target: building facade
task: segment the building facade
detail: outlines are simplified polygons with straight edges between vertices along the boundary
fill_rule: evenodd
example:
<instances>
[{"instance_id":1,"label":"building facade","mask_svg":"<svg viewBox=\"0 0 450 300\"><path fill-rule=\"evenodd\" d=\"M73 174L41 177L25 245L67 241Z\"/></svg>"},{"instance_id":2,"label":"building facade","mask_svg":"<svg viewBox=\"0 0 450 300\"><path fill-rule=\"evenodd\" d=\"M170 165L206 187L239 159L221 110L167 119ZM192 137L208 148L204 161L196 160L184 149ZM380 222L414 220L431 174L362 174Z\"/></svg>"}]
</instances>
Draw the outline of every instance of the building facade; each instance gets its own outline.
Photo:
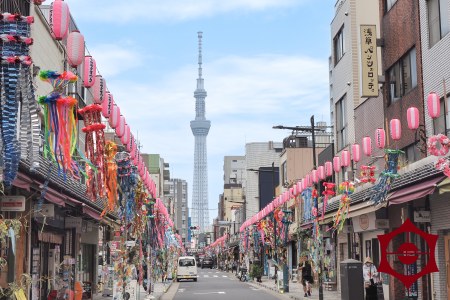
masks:
<instances>
[{"instance_id":1,"label":"building facade","mask_svg":"<svg viewBox=\"0 0 450 300\"><path fill-rule=\"evenodd\" d=\"M174 212L174 216L173 220L178 232L182 239L183 244L187 243L189 233L188 231L189 227L188 216L189 218L188 199L188 186L186 181L181 179L171 179L168 181L169 187L169 193L167 196L173 204Z\"/></svg>"}]
</instances>

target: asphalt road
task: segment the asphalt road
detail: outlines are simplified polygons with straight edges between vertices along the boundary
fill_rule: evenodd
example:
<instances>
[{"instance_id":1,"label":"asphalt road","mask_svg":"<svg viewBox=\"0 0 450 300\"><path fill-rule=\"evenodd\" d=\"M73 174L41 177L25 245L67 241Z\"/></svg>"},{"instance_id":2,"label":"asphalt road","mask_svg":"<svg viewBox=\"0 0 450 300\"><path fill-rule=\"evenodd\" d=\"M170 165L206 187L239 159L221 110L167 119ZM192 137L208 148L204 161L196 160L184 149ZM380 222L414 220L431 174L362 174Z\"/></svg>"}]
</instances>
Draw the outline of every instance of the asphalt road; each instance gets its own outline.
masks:
<instances>
[{"instance_id":1,"label":"asphalt road","mask_svg":"<svg viewBox=\"0 0 450 300\"><path fill-rule=\"evenodd\" d=\"M285 299L280 297L268 290L263 288L252 286L237 279L234 274L220 271L213 269L203 269L199 268L198 273L199 277L197 282L189 281L182 281L178 283L174 282L168 294L164 295L162 299L187 300L238 300L242 299L249 300L266 300Z\"/></svg>"}]
</instances>

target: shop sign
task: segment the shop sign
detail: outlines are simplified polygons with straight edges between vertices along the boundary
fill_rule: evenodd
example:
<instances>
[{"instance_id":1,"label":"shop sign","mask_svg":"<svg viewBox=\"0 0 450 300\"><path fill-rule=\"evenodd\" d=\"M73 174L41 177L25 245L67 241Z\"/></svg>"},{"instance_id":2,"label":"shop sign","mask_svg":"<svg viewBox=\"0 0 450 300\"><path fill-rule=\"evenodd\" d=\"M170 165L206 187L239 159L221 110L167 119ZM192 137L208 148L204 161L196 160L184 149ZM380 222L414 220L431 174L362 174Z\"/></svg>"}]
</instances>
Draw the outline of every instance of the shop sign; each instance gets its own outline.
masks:
<instances>
[{"instance_id":1,"label":"shop sign","mask_svg":"<svg viewBox=\"0 0 450 300\"><path fill-rule=\"evenodd\" d=\"M389 229L389 220L387 219L378 219L376 220L375 221L375 227L378 229Z\"/></svg>"},{"instance_id":2,"label":"shop sign","mask_svg":"<svg viewBox=\"0 0 450 300\"><path fill-rule=\"evenodd\" d=\"M358 232L374 230L376 229L375 223L376 217L374 212L373 212L366 214L362 214L358 216L352 218L353 228L354 232Z\"/></svg>"},{"instance_id":3,"label":"shop sign","mask_svg":"<svg viewBox=\"0 0 450 300\"><path fill-rule=\"evenodd\" d=\"M82 218L80 217L67 217L65 220L65 228L76 228L80 233L82 226Z\"/></svg>"},{"instance_id":4,"label":"shop sign","mask_svg":"<svg viewBox=\"0 0 450 300\"><path fill-rule=\"evenodd\" d=\"M422 210L423 211L414 211L414 222L422 223L427 222L431 222L431 213L430 211L426 211Z\"/></svg>"},{"instance_id":5,"label":"shop sign","mask_svg":"<svg viewBox=\"0 0 450 300\"><path fill-rule=\"evenodd\" d=\"M2 196L1 195L0 200L1 211L21 212L25 211L25 197L23 196Z\"/></svg>"},{"instance_id":6,"label":"shop sign","mask_svg":"<svg viewBox=\"0 0 450 300\"><path fill-rule=\"evenodd\" d=\"M37 204L35 205L34 206L34 217L37 218L42 218L44 217L49 218L53 218L55 215L55 208L54 204L43 204L39 205Z\"/></svg>"},{"instance_id":7,"label":"shop sign","mask_svg":"<svg viewBox=\"0 0 450 300\"><path fill-rule=\"evenodd\" d=\"M377 49L377 43L376 45L377 34L376 25L360 25L361 56L361 62L362 92L361 97L378 97L378 72Z\"/></svg>"}]
</instances>

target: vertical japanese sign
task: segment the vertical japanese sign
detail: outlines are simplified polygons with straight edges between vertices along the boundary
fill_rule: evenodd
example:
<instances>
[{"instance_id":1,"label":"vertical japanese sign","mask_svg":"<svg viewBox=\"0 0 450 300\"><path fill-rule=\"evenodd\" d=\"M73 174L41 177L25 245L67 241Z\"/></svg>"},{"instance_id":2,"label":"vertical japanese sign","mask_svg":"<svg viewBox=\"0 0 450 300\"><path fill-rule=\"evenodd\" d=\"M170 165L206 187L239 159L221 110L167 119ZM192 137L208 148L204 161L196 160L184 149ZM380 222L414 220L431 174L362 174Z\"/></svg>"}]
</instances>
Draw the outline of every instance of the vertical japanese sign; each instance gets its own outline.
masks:
<instances>
[{"instance_id":1,"label":"vertical japanese sign","mask_svg":"<svg viewBox=\"0 0 450 300\"><path fill-rule=\"evenodd\" d=\"M360 25L361 49L361 63L362 93L361 97L378 97L378 74L377 49L376 40L377 36L376 27L375 25Z\"/></svg>"}]
</instances>

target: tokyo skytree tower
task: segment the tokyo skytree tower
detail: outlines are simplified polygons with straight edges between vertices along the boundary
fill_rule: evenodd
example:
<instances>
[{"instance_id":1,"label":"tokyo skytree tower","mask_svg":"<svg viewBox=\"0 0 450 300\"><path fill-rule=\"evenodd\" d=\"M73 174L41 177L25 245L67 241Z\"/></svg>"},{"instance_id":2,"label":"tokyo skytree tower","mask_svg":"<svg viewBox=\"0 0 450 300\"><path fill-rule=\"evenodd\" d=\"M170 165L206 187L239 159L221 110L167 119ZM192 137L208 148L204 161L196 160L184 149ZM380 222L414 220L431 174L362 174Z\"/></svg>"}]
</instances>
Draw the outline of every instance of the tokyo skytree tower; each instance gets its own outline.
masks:
<instances>
[{"instance_id":1,"label":"tokyo skytree tower","mask_svg":"<svg viewBox=\"0 0 450 300\"><path fill-rule=\"evenodd\" d=\"M195 120L190 122L190 126L195 139L194 162L193 188L192 205L192 226L198 226L200 231L201 232L205 232L209 221L208 200L208 183L207 160L207 148L206 139L211 125L209 120L206 120L205 115L205 99L207 95L206 91L204 88L204 80L202 77L202 32L198 32L199 53L198 60L198 72L197 87L194 93L194 97L196 100L195 108L196 114Z\"/></svg>"}]
</instances>

